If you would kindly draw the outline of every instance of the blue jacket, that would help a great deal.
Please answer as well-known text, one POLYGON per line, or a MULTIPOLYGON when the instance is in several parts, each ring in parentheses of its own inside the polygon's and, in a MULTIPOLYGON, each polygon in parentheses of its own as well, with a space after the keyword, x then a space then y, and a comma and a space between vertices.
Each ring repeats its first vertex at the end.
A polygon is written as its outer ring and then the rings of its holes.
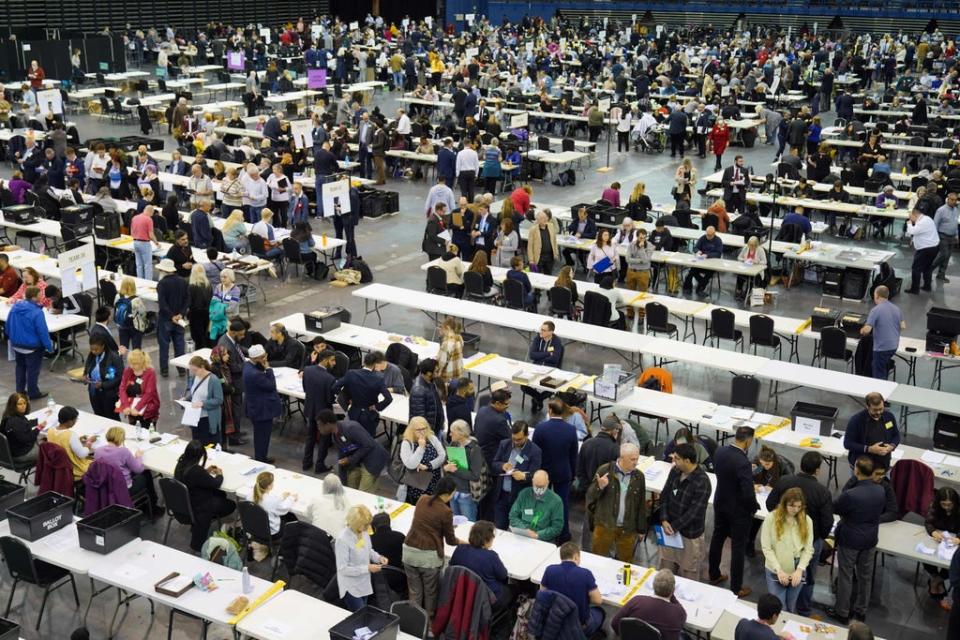
POLYGON ((781 637, 771 627, 756 620, 746 619, 742 619, 737 624, 734 636, 736 640, 777 640, 781 637))
MULTIPOLYGON (((527 473, 526 480, 520 481, 511 479, 511 505, 522 489, 532 485, 532 475, 542 467, 542 453, 538 446, 529 439, 519 452, 523 461, 515 465, 515 470, 527 473)), ((508 462, 513 448, 512 438, 508 438, 501 441, 495 455, 491 471, 497 479, 497 496, 503 489, 503 482, 504 478, 501 474, 504 464, 508 462)))
POLYGON ((537 425, 532 440, 541 449, 543 463, 542 468, 548 472, 551 484, 559 484, 568 483, 573 480, 577 462, 579 443, 575 427, 561 418, 550 418, 537 425))
MULTIPOLYGON (((597 234, 597 229, 595 221, 588 217, 585 221, 584 230, 581 235, 581 239, 595 239, 597 234)), ((571 235, 576 234, 579 226, 579 218, 576 218, 569 223, 568 227, 568 231, 571 235)))
POLYGON ((309 200, 305 194, 301 194, 299 197, 295 196, 291 196, 288 207, 288 218, 291 226, 296 223, 305 222, 308 220, 309 210, 309 200))
POLYGON ((840 517, 835 532, 837 546, 858 550, 869 550, 877 545, 880 520, 886 505, 886 494, 884 488, 870 479, 857 481, 850 489, 844 491, 834 502, 834 513, 840 517))
POLYGON ((456 393, 456 386, 455 381, 451 381, 446 402, 446 411, 447 423, 450 424, 459 419, 463 420, 473 429, 473 409, 477 400, 474 395, 462 397, 456 393))
POLYGON ((528 357, 534 364, 555 367, 560 367, 562 362, 564 352, 564 348, 560 339, 554 334, 548 342, 539 336, 534 337, 529 348, 528 357))
POLYGON ((245 408, 244 406, 245 415, 253 422, 261 422, 271 420, 279 416, 282 408, 280 398, 277 391, 275 375, 272 369, 263 369, 249 361, 244 364, 242 375, 243 381, 245 408))
POLYGON ((580 622, 578 609, 574 603, 567 598, 556 592, 547 590, 539 590, 537 594, 528 622, 528 631, 532 637, 542 640, 585 640, 585 636, 580 622))
POLYGON ((713 240, 709 240, 704 234, 697 241, 694 248, 694 252, 701 252, 709 258, 722 258, 723 246, 722 241, 718 235, 714 236, 713 240))
POLYGON ((212 243, 212 231, 209 216, 198 208, 191 213, 192 246, 202 249, 210 247, 212 243))
POLYGON ((333 385, 333 391, 335 395, 340 393, 341 389, 345 390, 350 400, 350 405, 348 413, 351 419, 360 422, 370 429, 369 421, 361 420, 361 414, 366 414, 370 406, 375 406, 378 412, 384 410, 392 401, 392 396, 384 381, 383 377, 375 372, 365 369, 351 369, 333 385), (381 394, 384 399, 380 399, 381 394))
POLYGON ((443 147, 438 152, 438 171, 439 175, 449 178, 453 178, 456 173, 456 154, 453 150, 443 147))
POLYGON ((333 435, 333 441, 338 450, 338 458, 346 458, 348 462, 344 465, 339 465, 342 478, 353 468, 361 464, 373 477, 379 477, 387 463, 389 458, 387 453, 383 446, 378 443, 360 423, 350 420, 340 420, 337 425, 337 430, 333 435))
POLYGON ((14 346, 34 349, 42 347, 49 352, 53 351, 54 347, 50 337, 42 307, 33 301, 21 300, 11 308, 6 321, 6 333, 10 341, 14 346))
MULTIPOLYGON (((848 458, 852 466, 858 457, 866 455, 872 458, 878 457, 867 453, 867 448, 878 442, 868 442, 868 428, 871 422, 868 412, 864 409, 851 417, 847 424, 843 445, 849 451, 848 458)), ((884 426, 882 443, 899 446, 901 438, 895 416, 892 412, 885 410, 882 415, 880 421, 884 426)), ((889 456, 885 456, 885 460, 889 468, 889 456)))

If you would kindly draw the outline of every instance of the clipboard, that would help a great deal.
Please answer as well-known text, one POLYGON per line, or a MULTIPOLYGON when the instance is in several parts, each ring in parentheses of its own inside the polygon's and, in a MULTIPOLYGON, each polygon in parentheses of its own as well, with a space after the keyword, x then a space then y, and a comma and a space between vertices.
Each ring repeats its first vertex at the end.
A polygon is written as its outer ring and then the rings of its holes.
POLYGON ((153 585, 157 593, 176 598, 195 586, 193 580, 186 577, 181 578, 180 572, 172 572, 153 585), (171 588, 165 586, 174 581, 178 582, 171 588), (186 584, 180 584, 182 580, 186 580, 186 584))

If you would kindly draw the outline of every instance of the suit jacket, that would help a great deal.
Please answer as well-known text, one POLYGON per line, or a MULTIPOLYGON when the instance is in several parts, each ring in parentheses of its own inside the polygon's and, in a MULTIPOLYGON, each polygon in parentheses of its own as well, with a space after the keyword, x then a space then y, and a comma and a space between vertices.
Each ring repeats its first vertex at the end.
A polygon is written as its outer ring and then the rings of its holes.
POLYGON ((568 483, 573 480, 576 467, 579 445, 577 434, 575 427, 560 418, 550 418, 537 425, 532 440, 541 450, 544 470, 548 472, 551 483, 555 485, 568 483))
MULTIPOLYGON (((515 465, 515 470, 525 472, 526 480, 520 481, 511 479, 511 505, 521 490, 532 485, 532 475, 542 467, 542 452, 538 446, 528 439, 520 451, 520 457, 524 460, 515 465)), ((495 454, 491 472, 497 479, 497 494, 503 490, 503 482, 504 478, 501 474, 504 464, 509 461, 513 446, 511 437, 501 441, 495 454)))
POLYGON ((244 413, 253 422, 263 422, 271 420, 279 416, 281 412, 281 401, 277 391, 275 375, 272 369, 263 369, 249 361, 244 364, 242 371, 242 376, 245 399, 244 413))
MULTIPOLYGON (((106 349, 100 362, 99 371, 101 383, 101 388, 95 392, 104 396, 119 397, 119 388, 124 367, 122 360, 117 352, 106 349)), ((97 357, 90 353, 86 359, 84 369, 84 374, 89 377, 95 365, 97 357)))
POLYGON ((484 458, 489 466, 493 466, 494 458, 501 443, 505 440, 509 441, 511 436, 509 415, 505 412, 499 412, 488 404, 479 409, 475 419, 474 434, 484 454, 484 458))
POLYGON ((333 388, 336 378, 325 368, 319 365, 311 365, 304 368, 302 382, 305 395, 304 416, 308 424, 312 426, 319 412, 326 409, 332 409, 335 399, 333 388))
POLYGON ((716 489, 714 499, 714 512, 722 512, 733 517, 749 517, 759 509, 753 482, 752 466, 748 457, 741 449, 731 444, 718 449, 714 457, 714 462, 716 478, 716 489))
POLYGON ((118 345, 111 333, 109 329, 99 324, 94 324, 89 331, 89 337, 99 336, 103 337, 106 343, 106 349, 115 353, 119 350, 118 345))
POLYGON ((344 465, 339 465, 341 477, 345 477, 349 470, 361 464, 373 477, 379 477, 387 463, 389 459, 387 452, 370 434, 361 424, 352 420, 341 420, 337 426, 337 430, 334 434, 334 443, 338 448, 338 459, 346 458, 348 462, 344 465))
POLYGON ((334 394, 339 394, 342 389, 349 395, 350 405, 348 412, 351 419, 363 422, 360 418, 361 413, 365 412, 373 405, 377 411, 383 411, 392 401, 392 396, 384 381, 382 376, 371 370, 363 368, 364 369, 351 369, 341 378, 334 383, 333 390, 334 394))
POLYGON ((233 340, 228 335, 224 334, 218 341, 217 346, 223 347, 227 352, 229 356, 229 366, 235 385, 235 394, 242 393, 242 385, 237 384, 242 376, 245 359, 246 348, 233 340))
MULTIPOLYGON (((731 166, 724 169, 721 182, 723 186, 725 199, 729 199, 733 193, 733 185, 730 184, 733 180, 735 166, 731 166)), ((750 177, 749 172, 746 167, 740 167, 741 178, 744 180, 744 185, 740 186, 739 193, 745 193, 750 183, 750 177)))
MULTIPOLYGON (((477 241, 482 237, 484 238, 483 247, 488 253, 494 245, 494 240, 498 230, 498 223, 496 219, 493 215, 488 213, 486 217, 486 229, 481 235, 474 239, 475 246, 481 246, 477 241)), ((474 215, 473 230, 481 231, 481 216, 474 215)), ((560 257, 555 254, 555 258, 560 257)))
POLYGON ((456 173, 456 152, 445 147, 441 147, 438 153, 438 174, 446 178, 453 178, 456 173))
MULTIPOLYGON (((540 260, 543 249, 542 240, 539 225, 535 225, 529 227, 527 246, 528 260, 531 264, 537 264, 540 260)), ((551 249, 554 260, 560 258, 557 243, 555 226, 548 223, 546 227, 550 241, 551 249)))

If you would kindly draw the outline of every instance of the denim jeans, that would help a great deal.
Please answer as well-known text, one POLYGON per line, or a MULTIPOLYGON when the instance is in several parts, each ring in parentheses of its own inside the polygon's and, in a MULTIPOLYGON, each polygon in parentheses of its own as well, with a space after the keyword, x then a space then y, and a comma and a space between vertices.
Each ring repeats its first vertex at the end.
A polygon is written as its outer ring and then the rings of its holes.
POLYGON ((15 352, 15 358, 16 364, 15 371, 16 391, 20 393, 26 393, 29 398, 36 398, 40 393, 38 386, 38 380, 43 358, 44 350, 42 347, 28 353, 15 352))
POLYGON ((169 370, 169 343, 172 339, 174 346, 174 353, 175 357, 185 354, 185 349, 184 328, 178 324, 169 319, 160 319, 157 328, 157 334, 159 346, 159 352, 160 368, 161 372, 165 372, 169 370))
POLYGON ((348 611, 355 612, 365 605, 367 601, 367 597, 357 597, 346 591, 342 600, 345 607, 348 611))
POLYGON ((134 250, 136 265, 136 276, 143 279, 152 280, 153 274, 152 252, 153 246, 150 241, 134 241, 134 250))
POLYGON ((796 602, 796 613, 808 617, 812 610, 813 594, 814 589, 816 572, 823 544, 823 540, 818 538, 813 542, 813 556, 806 569, 804 582, 801 587, 799 596, 796 602))
POLYGON ((454 495, 454 497, 450 504, 454 515, 460 515, 465 517, 472 522, 477 522, 478 508, 477 502, 467 493, 463 493, 458 491, 454 495))
POLYGON ((264 207, 262 206, 249 205, 245 205, 244 210, 247 220, 245 220, 251 224, 255 224, 260 221, 261 217, 261 213, 264 207))
POLYGON ((782 585, 779 581, 776 574, 765 568, 765 575, 767 584, 768 592, 776 596, 780 601, 785 611, 795 613, 798 599, 803 585, 795 587, 782 585))
POLYGON ((897 350, 890 350, 878 351, 874 350, 872 354, 872 377, 876 379, 887 380, 888 365, 897 350))
POLYGON ((605 619, 605 610, 597 606, 590 606, 587 622, 583 624, 583 630, 588 639, 602 627, 605 619))
POLYGON ((396 72, 392 72, 394 87, 398 90, 403 90, 404 86, 404 74, 401 70, 396 72))

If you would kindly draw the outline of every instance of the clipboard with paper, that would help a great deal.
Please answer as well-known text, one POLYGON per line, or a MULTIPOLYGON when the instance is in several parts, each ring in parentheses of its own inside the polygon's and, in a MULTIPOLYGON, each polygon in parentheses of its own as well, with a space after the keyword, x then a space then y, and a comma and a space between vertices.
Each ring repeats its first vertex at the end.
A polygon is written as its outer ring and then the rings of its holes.
POLYGON ((658 546, 662 546, 682 550, 684 547, 682 537, 678 531, 673 534, 666 534, 661 525, 655 525, 654 528, 658 546))

